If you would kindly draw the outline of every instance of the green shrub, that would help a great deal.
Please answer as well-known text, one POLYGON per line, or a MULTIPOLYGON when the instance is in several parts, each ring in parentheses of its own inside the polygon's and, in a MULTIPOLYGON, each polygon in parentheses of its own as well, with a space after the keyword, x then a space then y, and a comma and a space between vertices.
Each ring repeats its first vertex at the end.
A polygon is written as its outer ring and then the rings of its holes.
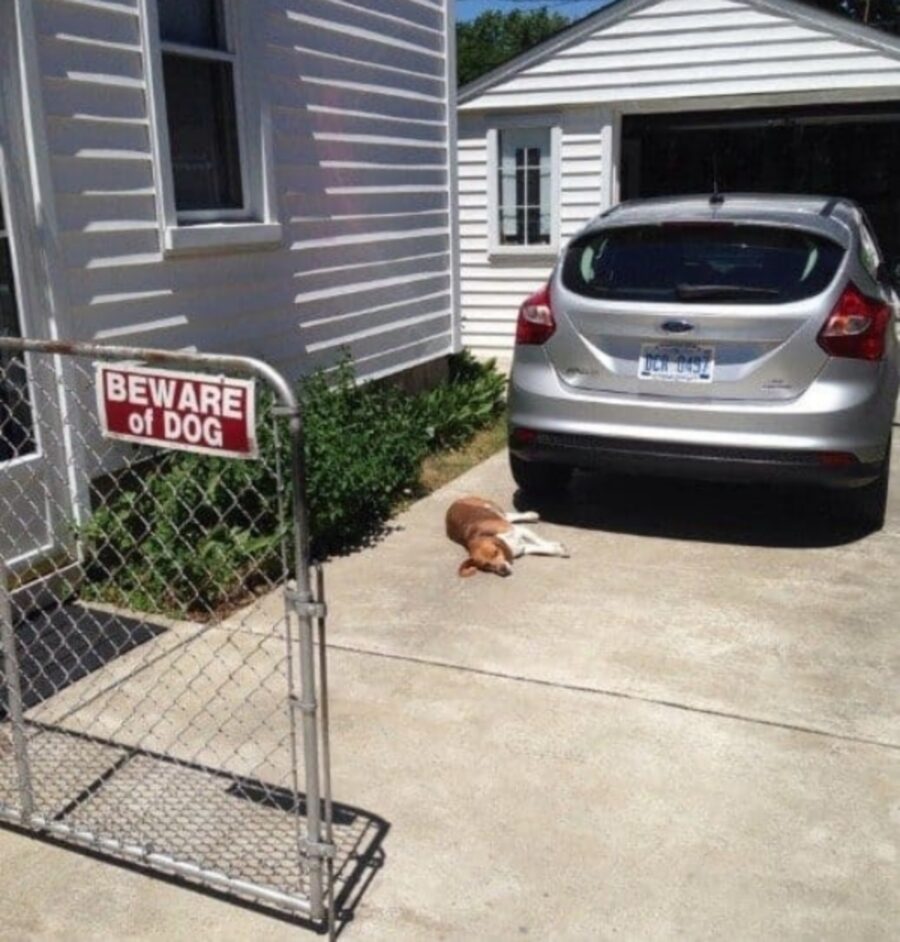
POLYGON ((344 362, 333 376, 315 374, 301 385, 306 441, 307 488, 314 553, 323 556, 356 547, 379 531, 400 496, 415 485, 420 465, 428 450, 428 435, 414 398, 393 387, 370 384, 356 385, 351 367, 344 362))
POLYGON ((421 421, 430 432, 432 452, 459 448, 471 439, 476 432, 490 424, 504 410, 506 379, 497 369, 494 359, 483 363, 466 351, 451 358, 448 382, 418 397, 416 405, 421 421))
POLYGON ((248 589, 279 576, 283 533, 278 512, 274 441, 271 422, 263 421, 259 426, 261 461, 245 462, 172 452, 134 468, 118 479, 104 502, 97 508, 85 528, 84 541, 88 552, 84 596, 148 612, 163 612, 175 615, 208 613, 245 595, 248 589))
MULTIPOLYGON (((85 597, 148 612, 201 615, 242 600, 252 590, 280 579, 289 541, 279 511, 277 466, 280 460, 287 481, 290 457, 286 429, 276 438, 271 415, 271 395, 261 395, 258 426, 260 460, 246 462, 169 452, 119 477, 82 533, 87 553, 85 597)), ((299 386, 304 421, 308 500, 313 553, 320 557, 356 548, 377 534, 400 499, 415 488, 423 459, 430 451, 458 447, 493 420, 503 408, 504 379, 491 364, 482 364, 467 354, 451 358, 449 383, 415 397, 389 385, 356 383, 352 368, 346 361, 329 373, 316 373, 299 386)), ((290 493, 280 495, 289 511, 290 493)))

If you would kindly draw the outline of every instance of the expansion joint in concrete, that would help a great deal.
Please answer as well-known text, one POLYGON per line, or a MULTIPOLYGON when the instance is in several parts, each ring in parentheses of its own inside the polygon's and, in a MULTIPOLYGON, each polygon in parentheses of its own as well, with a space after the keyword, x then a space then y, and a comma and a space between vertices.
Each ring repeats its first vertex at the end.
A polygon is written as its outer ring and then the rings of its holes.
POLYGON ((328 644, 330 648, 352 654, 406 662, 517 683, 630 701, 745 723, 828 738, 835 740, 885 749, 900 751, 900 743, 855 736, 815 727, 752 716, 640 695, 611 689, 564 683, 428 659, 369 650, 338 644, 328 644))

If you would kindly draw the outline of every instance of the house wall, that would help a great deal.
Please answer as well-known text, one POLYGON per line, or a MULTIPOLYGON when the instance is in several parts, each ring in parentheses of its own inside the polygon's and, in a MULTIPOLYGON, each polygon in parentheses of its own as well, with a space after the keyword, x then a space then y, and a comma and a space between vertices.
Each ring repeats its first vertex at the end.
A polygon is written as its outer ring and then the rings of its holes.
POLYGON ((476 95, 462 93, 459 115, 463 342, 480 354, 510 353, 518 304, 545 280, 555 259, 489 255, 488 237, 489 219, 487 129, 539 113, 561 114, 560 205, 562 245, 589 220, 616 201, 620 117, 623 113, 875 99, 896 96, 900 81, 898 53, 882 47, 873 31, 871 43, 846 39, 823 25, 839 23, 797 5, 739 0, 661 0, 657 3, 633 4, 628 16, 619 17, 615 8, 597 16, 597 28, 533 65, 526 65, 476 95))
MULTIPOLYGON (((508 353, 512 347, 517 313, 521 302, 546 282, 555 261, 555 253, 535 256, 491 255, 489 245, 487 130, 493 123, 489 117, 462 113, 459 124, 459 180, 462 331, 464 344, 483 356, 508 353)), ((601 108, 567 109, 556 116, 560 131, 559 164, 557 185, 561 243, 565 243, 609 201, 612 133, 611 115, 601 108)))
POLYGON ((77 338, 260 356, 293 376, 334 360, 343 348, 351 350, 361 376, 380 376, 432 359, 453 349, 455 250, 451 237, 450 196, 453 160, 449 128, 453 90, 447 58, 448 0, 244 0, 255 24, 253 34, 240 36, 242 61, 258 81, 271 121, 277 216, 283 227, 283 243, 276 249, 175 257, 163 254, 158 183, 154 172, 148 53, 142 41, 143 0, 32 0, 34 68, 45 124, 49 193, 62 278, 65 333, 77 338))

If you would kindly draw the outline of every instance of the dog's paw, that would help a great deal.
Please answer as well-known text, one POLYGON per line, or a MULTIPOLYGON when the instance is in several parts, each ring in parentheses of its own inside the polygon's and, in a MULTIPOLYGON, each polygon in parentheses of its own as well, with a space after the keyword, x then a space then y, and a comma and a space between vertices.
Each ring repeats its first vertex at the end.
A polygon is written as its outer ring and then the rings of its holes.
POLYGON ((540 515, 534 511, 526 512, 521 514, 520 518, 523 523, 535 523, 540 522, 540 515))
POLYGON ((555 553, 558 557, 567 559, 570 558, 570 554, 567 548, 561 543, 556 543, 558 544, 554 544, 555 553))

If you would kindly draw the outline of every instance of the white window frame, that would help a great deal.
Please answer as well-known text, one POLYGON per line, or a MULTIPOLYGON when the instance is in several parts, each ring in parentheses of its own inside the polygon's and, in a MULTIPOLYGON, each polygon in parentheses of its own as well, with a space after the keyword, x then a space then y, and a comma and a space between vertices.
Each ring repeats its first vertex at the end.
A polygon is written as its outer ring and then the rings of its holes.
POLYGON ((560 244, 560 158, 562 131, 559 115, 537 114, 522 116, 514 116, 494 121, 487 131, 487 178, 488 228, 488 252, 490 257, 507 257, 554 258, 558 255, 560 244), (549 244, 527 245, 512 245, 502 243, 500 237, 499 147, 501 131, 541 128, 550 130, 550 154, 551 170, 550 193, 550 240, 549 244))
POLYGON ((226 50, 219 50, 161 41, 157 0, 142 0, 143 41, 149 66, 148 91, 154 171, 159 200, 160 225, 164 254, 174 254, 276 247, 282 243, 282 228, 277 219, 277 197, 274 182, 271 122, 265 112, 267 105, 261 94, 260 57, 254 63, 247 50, 259 45, 254 39, 253 4, 243 0, 221 0, 225 20, 226 50), (235 120, 243 204, 241 208, 178 211, 175 204, 175 190, 165 98, 163 59, 164 51, 206 60, 231 63, 234 89, 235 120))
POLYGON ((248 147, 243 97, 238 93, 241 86, 241 66, 236 50, 236 30, 234 24, 234 4, 228 0, 220 0, 224 14, 225 50, 207 48, 160 40, 161 59, 168 53, 204 61, 230 64, 232 68, 232 92, 235 112, 237 158, 240 172, 242 205, 240 207, 202 210, 176 210, 179 223, 237 220, 251 219, 249 200, 247 161, 248 147))

